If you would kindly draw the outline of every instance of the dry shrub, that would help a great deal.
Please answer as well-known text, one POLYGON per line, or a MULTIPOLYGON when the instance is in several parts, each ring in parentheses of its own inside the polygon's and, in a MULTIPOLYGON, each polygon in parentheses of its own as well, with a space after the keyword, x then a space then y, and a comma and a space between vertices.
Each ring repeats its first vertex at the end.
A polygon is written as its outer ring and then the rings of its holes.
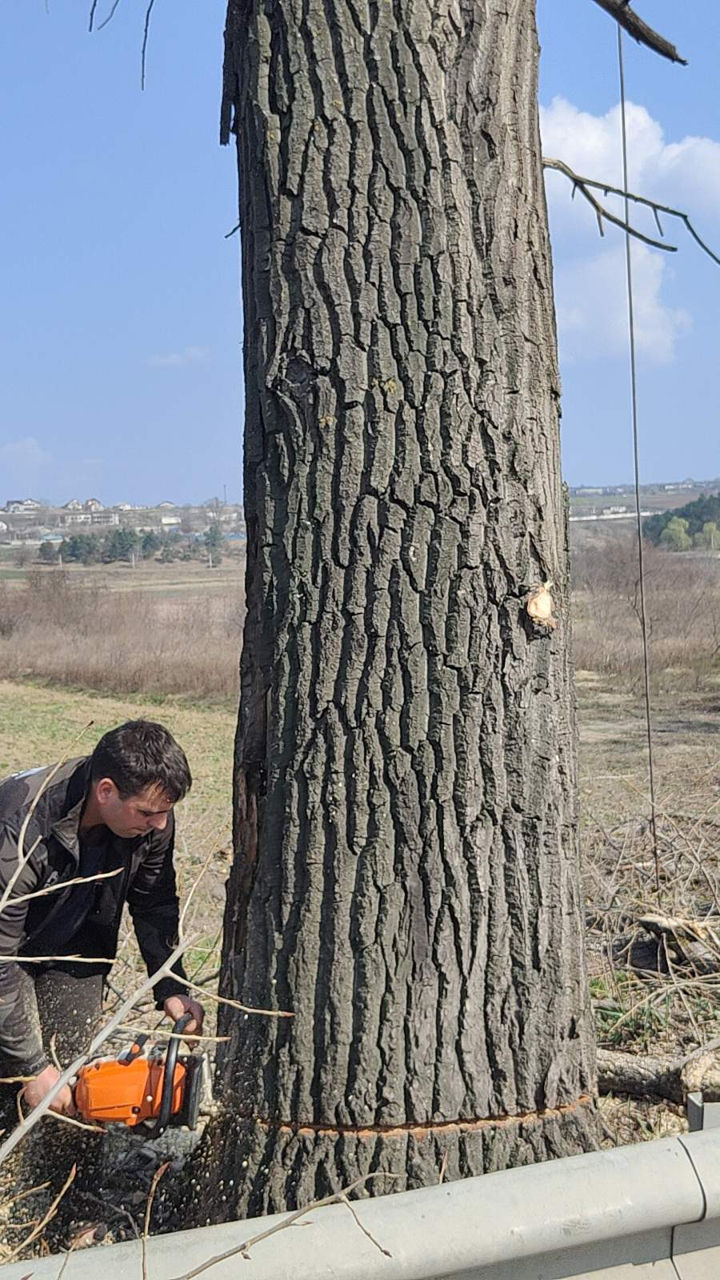
POLYGON ((720 823, 715 816, 716 804, 709 805, 706 814, 694 816, 682 811, 682 796, 657 813, 657 857, 648 821, 635 819, 607 829, 599 825, 586 831, 583 839, 588 923, 587 937, 593 1002, 599 1044, 605 1048, 681 1057, 718 1036, 720 1024, 720 823))
POLYGON ((10 588, 0 583, 0 673, 7 678, 31 678, 107 692, 223 699, 236 697, 244 604, 239 587, 227 595, 193 595, 191 589, 171 598, 140 590, 113 591, 98 585, 77 584, 72 574, 59 570, 31 571, 25 587, 10 588))
MULTIPOLYGON (((718 673, 720 649, 720 561, 705 557, 670 553, 644 543, 646 609, 652 679, 655 688, 700 687, 718 673)), ((573 595, 575 660, 577 669, 624 678, 633 686, 642 676, 642 652, 640 618, 640 590, 637 551, 633 537, 585 538, 573 551, 573 595)))

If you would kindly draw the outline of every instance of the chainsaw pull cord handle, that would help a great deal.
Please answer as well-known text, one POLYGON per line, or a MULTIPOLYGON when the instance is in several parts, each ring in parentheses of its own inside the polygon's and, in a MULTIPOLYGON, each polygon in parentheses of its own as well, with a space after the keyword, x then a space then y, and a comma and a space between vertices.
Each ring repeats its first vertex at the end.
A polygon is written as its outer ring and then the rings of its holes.
POLYGON ((165 1061, 161 1102, 157 1123, 152 1132, 153 1138, 160 1136, 167 1126, 172 1112, 172 1105, 175 1069, 180 1045, 179 1037, 193 1017, 191 1013, 186 1013, 174 1023, 165 1061))

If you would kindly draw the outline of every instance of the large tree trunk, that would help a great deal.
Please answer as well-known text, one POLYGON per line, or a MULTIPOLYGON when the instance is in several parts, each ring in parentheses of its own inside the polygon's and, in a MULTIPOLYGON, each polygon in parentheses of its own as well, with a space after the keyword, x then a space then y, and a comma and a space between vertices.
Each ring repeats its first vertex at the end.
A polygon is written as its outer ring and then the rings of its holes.
POLYGON ((574 712, 569 654, 567 554, 558 444, 558 380, 550 261, 536 109, 538 49, 532 0, 229 0, 223 129, 237 132, 246 338, 245 505, 248 535, 247 614, 236 760, 236 856, 228 888, 223 991, 249 1005, 293 1011, 289 1021, 227 1012, 222 1115, 209 1136, 216 1163, 207 1207, 235 1216, 293 1207, 374 1169, 395 1171, 394 1189, 456 1177, 583 1150, 594 1141, 594 1068, 586 989, 576 837, 574 712), (534 623, 525 608, 529 591, 549 578, 559 620, 557 630, 534 623))

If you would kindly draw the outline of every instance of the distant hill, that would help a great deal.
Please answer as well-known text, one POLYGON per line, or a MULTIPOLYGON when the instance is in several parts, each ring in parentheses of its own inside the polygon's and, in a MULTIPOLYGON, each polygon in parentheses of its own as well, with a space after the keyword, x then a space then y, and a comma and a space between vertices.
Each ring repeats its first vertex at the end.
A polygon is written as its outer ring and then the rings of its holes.
POLYGON ((714 522, 720 524, 720 492, 704 495, 686 505, 663 511, 645 519, 643 523, 644 536, 657 545, 660 541, 663 532, 670 520, 680 518, 688 521, 687 533, 691 538, 696 534, 701 533, 706 522, 714 522))

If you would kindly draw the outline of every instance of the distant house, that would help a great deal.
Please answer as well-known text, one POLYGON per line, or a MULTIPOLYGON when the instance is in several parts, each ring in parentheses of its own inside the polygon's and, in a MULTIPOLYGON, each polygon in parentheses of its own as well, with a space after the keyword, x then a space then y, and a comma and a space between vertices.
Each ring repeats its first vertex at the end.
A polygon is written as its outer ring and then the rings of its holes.
POLYGON ((72 510, 61 517, 61 523, 65 526, 70 526, 88 524, 92 523, 92 517, 90 512, 72 510))
POLYGON ((165 515, 161 517, 161 525, 163 528, 175 526, 179 526, 181 523, 181 517, 165 515))
POLYGON ((120 511, 130 511, 135 509, 132 504, 126 503, 116 503, 115 506, 115 510, 120 511))
POLYGON ((78 511, 82 510, 83 504, 79 499, 74 498, 63 505, 62 510, 67 511, 78 511))
POLYGON ((94 510, 90 512, 90 518, 93 526, 101 526, 106 527, 119 525, 120 521, 120 516, 118 512, 107 510, 103 508, 99 510, 94 510))
POLYGON ((158 510, 167 509, 175 509, 178 504, 165 500, 156 505, 158 510))
POLYGON ((35 512, 42 507, 42 503, 36 500, 29 498, 24 499, 19 499, 9 500, 6 504, 4 509, 7 514, 27 514, 35 512))
POLYGON ((88 498, 83 505, 85 511, 95 512, 104 511, 104 505, 96 498, 88 498))

